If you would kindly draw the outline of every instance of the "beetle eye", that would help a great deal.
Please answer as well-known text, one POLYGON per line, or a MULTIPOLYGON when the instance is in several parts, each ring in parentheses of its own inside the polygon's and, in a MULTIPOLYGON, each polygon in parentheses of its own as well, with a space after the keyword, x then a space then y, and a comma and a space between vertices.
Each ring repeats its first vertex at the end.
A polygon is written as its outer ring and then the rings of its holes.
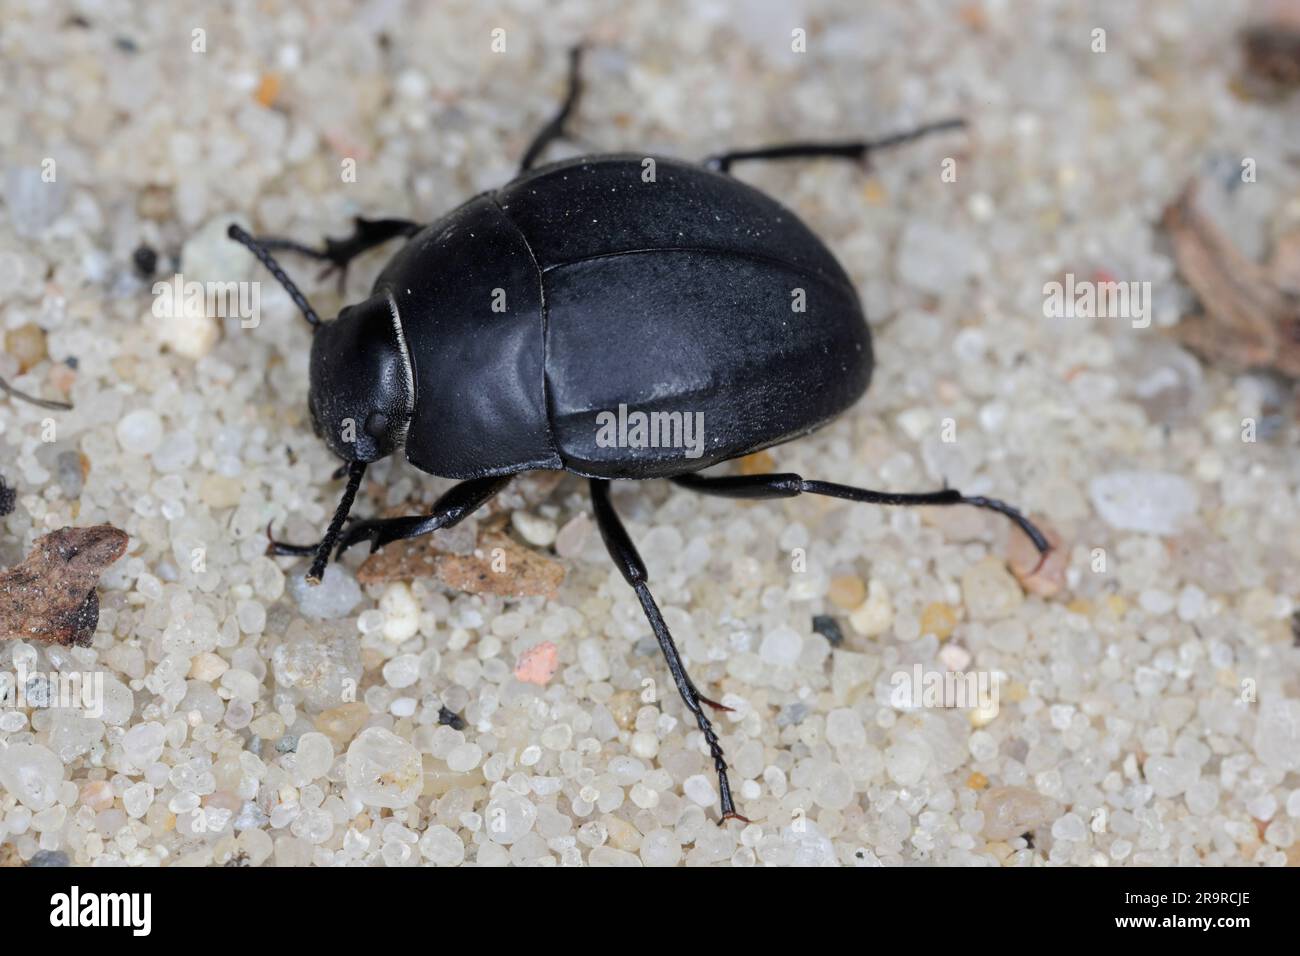
POLYGON ((380 438, 386 434, 388 429, 388 417, 382 412, 377 410, 370 413, 366 421, 365 428, 366 432, 373 437, 380 438))

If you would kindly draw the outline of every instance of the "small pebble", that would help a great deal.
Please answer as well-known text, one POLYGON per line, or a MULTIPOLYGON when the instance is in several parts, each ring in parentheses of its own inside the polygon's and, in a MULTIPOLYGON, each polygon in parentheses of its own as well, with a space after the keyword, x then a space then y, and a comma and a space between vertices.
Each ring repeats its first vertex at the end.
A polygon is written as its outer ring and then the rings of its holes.
POLYGON ((855 576, 838 576, 831 579, 827 595, 829 599, 834 605, 842 610, 853 610, 862 604, 866 597, 866 587, 862 580, 855 576))
POLYGON ((514 669, 514 676, 518 681, 544 686, 552 679, 558 667, 558 646, 552 642, 544 641, 529 648, 521 654, 514 669))
POLYGON ((789 626, 779 626, 767 632, 764 636, 759 649, 759 657, 767 664, 778 667, 791 667, 798 661, 803 645, 803 637, 789 626))
POLYGON ((1176 534, 1197 510, 1198 498, 1194 485, 1180 476, 1167 473, 1143 471, 1116 471, 1094 477, 1089 484, 1090 497, 1103 520, 1116 529, 1160 535, 1176 534))
POLYGON ((133 455, 148 455, 154 452, 162 442, 163 434, 163 424, 157 413, 150 409, 144 408, 127 413, 117 424, 116 432, 119 443, 124 451, 133 455))
POLYGON ((687 797, 699 805, 705 807, 712 807, 717 803, 718 797, 712 781, 709 777, 702 774, 698 774, 687 778, 683 784, 683 790, 687 797))
POLYGON ((423 784, 423 770, 419 752, 406 740, 381 727, 370 727, 360 733, 346 750, 346 780, 348 786, 365 805, 397 809, 411 805, 420 794, 423 784))
POLYGON ((955 609, 945 603, 930 603, 923 609, 920 620, 921 634, 932 634, 941 641, 946 641, 951 635, 957 624, 957 615, 955 609))
POLYGON ((1002 562, 992 557, 988 557, 968 568, 963 574, 961 580, 963 599, 967 613, 973 620, 992 620, 1007 617, 1018 612, 1023 603, 1024 597, 1019 585, 1002 562))
POLYGON ((326 569, 319 584, 313 585, 305 580, 305 569, 289 579, 289 590, 300 610, 307 617, 328 620, 346 617, 362 599, 362 592, 354 577, 337 563, 331 563, 326 569))
POLYGON ((6 217, 17 235, 26 238, 33 238, 42 234, 62 214, 69 192, 68 179, 59 176, 48 182, 40 165, 6 167, 0 186, 6 210, 6 217))
POLYGON ((536 547, 542 548, 549 547, 556 541, 557 529, 555 522, 532 514, 522 510, 517 510, 511 513, 511 524, 524 540, 536 547))
POLYGON ((812 630, 825 638, 833 648, 842 644, 844 639, 841 627, 833 617, 826 615, 815 615, 812 619, 812 630))
POLYGON ((850 624, 859 635, 873 638, 882 634, 893 624, 894 613, 889 591, 882 582, 873 579, 869 585, 867 598, 849 617, 850 624))
POLYGON ((17 360, 19 374, 24 373, 42 361, 47 357, 46 332, 31 322, 5 332, 4 341, 5 353, 17 360))
POLYGON ((29 867, 68 867, 70 863, 68 855, 62 851, 54 851, 42 850, 35 853, 28 863, 29 867))
POLYGON ((801 702, 793 702, 781 708, 776 717, 776 723, 778 727, 799 725, 806 717, 810 709, 801 702))
POLYGON ((418 630, 419 624, 420 606, 414 598, 408 585, 404 582, 394 582, 387 586, 379 602, 379 608, 384 614, 383 634, 389 641, 400 644, 411 638, 418 630))

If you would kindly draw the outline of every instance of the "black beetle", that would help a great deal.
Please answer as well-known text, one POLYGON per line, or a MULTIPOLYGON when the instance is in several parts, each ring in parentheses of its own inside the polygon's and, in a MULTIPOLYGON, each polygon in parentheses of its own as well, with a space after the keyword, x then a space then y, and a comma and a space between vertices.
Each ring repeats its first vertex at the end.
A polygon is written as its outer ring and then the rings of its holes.
POLYGON ((701 165, 628 154, 580 158, 531 169, 544 148, 561 137, 581 91, 578 49, 570 53, 568 93, 559 112, 533 139, 512 183, 476 197, 434 223, 358 219, 355 235, 317 249, 290 240, 252 237, 233 224, 228 234, 248 247, 282 284, 313 328, 309 404, 315 430, 347 465, 348 485, 323 539, 310 547, 272 542, 271 554, 315 555, 308 578, 318 581, 330 557, 365 539, 372 548, 453 525, 478 509, 518 472, 559 468, 589 479, 595 517, 610 554, 638 596, 679 692, 707 741, 720 783, 722 821, 736 817, 722 748, 703 706, 727 709, 698 693, 647 585, 647 570, 610 502, 610 479, 668 478, 692 491, 737 498, 786 497, 808 493, 886 505, 973 505, 1006 514, 1047 554, 1048 541, 1023 515, 999 500, 964 496, 952 488, 918 495, 880 492, 782 474, 702 477, 698 470, 807 434, 851 406, 867 388, 874 365, 870 333, 852 282, 824 244, 789 209, 728 175, 734 161, 830 157, 864 160, 872 150, 963 125, 949 120, 874 142, 794 143, 716 155, 701 165), (267 250, 284 248, 327 262, 341 274, 355 255, 398 236, 408 241, 380 274, 369 297, 324 324, 267 250), (402 447, 413 465, 437 476, 460 479, 427 514, 358 522, 342 531, 367 465, 402 447), (620 441, 601 440, 617 410, 620 441), (692 448, 682 449, 692 425, 703 422, 692 448), (625 426, 638 412, 640 432, 633 442, 625 426))

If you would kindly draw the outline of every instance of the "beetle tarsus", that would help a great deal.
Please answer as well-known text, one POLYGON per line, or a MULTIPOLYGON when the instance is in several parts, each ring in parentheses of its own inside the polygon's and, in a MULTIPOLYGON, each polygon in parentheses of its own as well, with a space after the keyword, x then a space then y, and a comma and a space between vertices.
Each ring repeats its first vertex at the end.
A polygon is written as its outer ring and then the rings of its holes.
POLYGON ((729 713, 734 712, 734 708, 725 705, 701 695, 696 690, 696 694, 700 702, 710 707, 715 710, 729 713))
POLYGON ((306 556, 314 554, 319 546, 319 542, 311 545, 298 545, 278 540, 273 537, 272 529, 273 521, 269 521, 266 528, 267 546, 265 553, 268 556, 306 556))
POLYGON ((1009 518, 1028 536, 1040 555, 1039 568, 1052 549, 1050 543, 1042 531, 1017 509, 1000 500, 983 497, 963 497, 963 503, 997 512, 1009 518))
POLYGON ((11 397, 45 409, 60 411, 69 411, 74 407, 66 402, 39 398, 22 391, 8 384, 4 379, 0 377, 0 390, 11 397))

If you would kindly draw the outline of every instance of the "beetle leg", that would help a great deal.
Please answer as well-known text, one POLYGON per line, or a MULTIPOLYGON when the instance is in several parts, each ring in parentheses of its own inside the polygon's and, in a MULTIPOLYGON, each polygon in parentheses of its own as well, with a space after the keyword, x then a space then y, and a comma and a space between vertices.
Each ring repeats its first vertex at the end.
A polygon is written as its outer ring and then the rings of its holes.
POLYGON ((875 491, 827 482, 806 480, 794 473, 705 477, 695 474, 675 475, 671 480, 681 486, 697 492, 725 497, 750 499, 792 497, 802 493, 821 495, 866 503, 889 505, 968 505, 998 512, 1013 521, 1030 539, 1043 557, 1052 549, 1045 535, 1017 509, 999 500, 980 496, 965 496, 954 489, 912 494, 875 491))
MULTIPOLYGON (((436 501, 430 514, 358 521, 337 537, 336 559, 349 548, 363 540, 371 540, 371 553, 393 541, 414 537, 457 524, 476 511, 507 484, 512 476, 496 476, 485 478, 468 480, 453 486, 436 501)), ((269 525, 267 530, 268 542, 267 554, 273 556, 302 556, 316 554, 323 542, 306 545, 298 545, 272 539, 269 525)))
POLYGON ((520 164, 520 173, 528 171, 547 147, 553 142, 566 136, 565 124, 575 110, 582 91, 582 82, 580 72, 582 49, 581 45, 575 45, 569 52, 569 65, 568 84, 565 98, 555 116, 537 133, 525 152, 520 164))
POLYGON ((0 391, 14 398, 45 409, 63 411, 71 411, 73 406, 69 403, 60 401, 38 398, 11 386, 4 379, 0 378, 0 391))
POLYGON ((736 812, 727 775, 727 764, 719 739, 703 709, 703 705, 721 706, 700 696, 686 671, 677 648, 658 606, 648 588, 646 568, 610 500, 608 480, 590 479, 592 502, 597 524, 610 555, 628 583, 635 591, 659 644, 679 693, 688 709, 694 716, 707 744, 719 779, 722 815, 719 824, 731 819, 748 820, 736 812))
POLYGON ((274 539, 272 529, 272 522, 268 522, 266 529, 267 547, 265 552, 266 556, 293 556, 297 557, 313 555, 319 546, 319 542, 308 545, 300 545, 274 539))
POLYGON ((348 266, 353 259, 370 249, 398 237, 409 237, 420 230, 420 224, 405 219, 368 219, 354 216, 354 232, 344 239, 325 238, 323 250, 290 239, 274 237, 259 237, 255 240, 264 248, 270 250, 287 250, 329 263, 319 276, 323 278, 334 272, 338 273, 340 290, 345 283, 348 266))
POLYGON ((348 466, 348 482, 343 496, 319 545, 306 577, 307 582, 314 585, 320 583, 330 557, 330 552, 341 533, 352 507, 368 464, 362 461, 351 461, 348 466))
POLYGON ((360 541, 370 540, 372 552, 394 541, 415 537, 455 525, 475 512, 507 485, 513 476, 507 475, 467 480, 454 485, 437 500, 429 514, 360 521, 351 526, 339 541, 336 557, 360 541))
POLYGON ((950 119, 923 125, 917 128, 871 141, 799 142, 772 145, 751 149, 730 151, 708 157, 704 161, 705 167, 728 174, 732 164, 739 161, 756 160, 783 160, 813 158, 840 158, 864 162, 873 151, 910 142, 933 133, 965 127, 964 119, 950 119))

